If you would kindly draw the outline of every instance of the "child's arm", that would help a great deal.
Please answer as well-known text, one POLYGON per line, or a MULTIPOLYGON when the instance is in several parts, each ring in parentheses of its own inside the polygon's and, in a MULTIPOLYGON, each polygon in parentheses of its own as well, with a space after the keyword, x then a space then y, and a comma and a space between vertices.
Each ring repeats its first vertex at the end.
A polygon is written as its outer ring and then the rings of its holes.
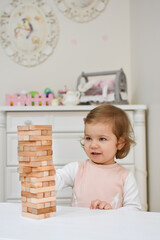
POLYGON ((134 175, 130 172, 125 181, 124 188, 124 194, 123 207, 129 207, 130 209, 134 209, 141 210, 141 206, 139 198, 138 188, 137 185, 134 175))
POLYGON ((73 187, 76 174, 77 174, 78 168, 78 162, 72 162, 68 164, 61 169, 57 169, 56 172, 55 181, 55 185, 56 191, 62 190, 63 189, 67 187, 73 187))

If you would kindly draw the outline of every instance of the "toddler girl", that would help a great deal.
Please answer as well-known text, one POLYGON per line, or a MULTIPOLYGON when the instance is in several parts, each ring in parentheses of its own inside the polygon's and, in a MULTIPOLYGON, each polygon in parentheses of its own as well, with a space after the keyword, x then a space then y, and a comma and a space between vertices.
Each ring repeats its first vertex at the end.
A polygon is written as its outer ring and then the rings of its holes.
POLYGON ((134 176, 130 171, 118 164, 115 160, 124 158, 129 152, 131 144, 134 144, 132 128, 129 119, 124 111, 112 105, 103 104, 90 111, 85 120, 84 121, 85 125, 84 142, 83 146, 88 158, 88 159, 83 162, 73 162, 56 171, 56 191, 61 190, 66 187, 73 187, 73 192, 71 206, 87 207, 94 209, 115 209, 123 207, 127 207, 137 209, 141 209, 136 182, 134 176))

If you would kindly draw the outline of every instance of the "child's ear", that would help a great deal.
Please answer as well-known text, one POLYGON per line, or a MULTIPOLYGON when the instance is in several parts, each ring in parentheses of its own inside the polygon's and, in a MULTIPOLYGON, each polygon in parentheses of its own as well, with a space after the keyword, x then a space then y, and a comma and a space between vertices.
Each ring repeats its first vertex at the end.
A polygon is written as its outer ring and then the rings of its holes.
POLYGON ((124 137, 120 137, 117 144, 117 149, 120 150, 124 147, 125 143, 125 141, 124 137))

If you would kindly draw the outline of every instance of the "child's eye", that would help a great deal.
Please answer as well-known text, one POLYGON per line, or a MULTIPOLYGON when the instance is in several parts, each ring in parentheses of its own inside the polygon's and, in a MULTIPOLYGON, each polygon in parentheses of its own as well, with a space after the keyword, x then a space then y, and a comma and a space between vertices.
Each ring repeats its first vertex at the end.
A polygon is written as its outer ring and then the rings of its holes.
POLYGON ((98 140, 102 141, 106 141, 107 139, 103 137, 102 137, 98 140))
POLYGON ((86 142, 87 141, 90 141, 92 139, 89 137, 85 137, 86 142))

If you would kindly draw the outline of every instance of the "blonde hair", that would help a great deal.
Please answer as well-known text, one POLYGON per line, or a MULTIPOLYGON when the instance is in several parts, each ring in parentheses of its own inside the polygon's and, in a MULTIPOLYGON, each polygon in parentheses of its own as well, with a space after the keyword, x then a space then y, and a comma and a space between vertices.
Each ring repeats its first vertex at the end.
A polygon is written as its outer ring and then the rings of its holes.
POLYGON ((84 120, 85 124, 102 122, 103 123, 109 123, 112 125, 112 129, 113 133, 117 138, 118 141, 121 137, 123 140, 124 145, 121 150, 117 150, 116 157, 117 159, 121 159, 125 157, 126 157, 130 150, 131 145, 135 143, 133 130, 129 119, 126 113, 126 112, 119 108, 112 105, 106 104, 102 104, 90 111, 86 118, 84 120))

